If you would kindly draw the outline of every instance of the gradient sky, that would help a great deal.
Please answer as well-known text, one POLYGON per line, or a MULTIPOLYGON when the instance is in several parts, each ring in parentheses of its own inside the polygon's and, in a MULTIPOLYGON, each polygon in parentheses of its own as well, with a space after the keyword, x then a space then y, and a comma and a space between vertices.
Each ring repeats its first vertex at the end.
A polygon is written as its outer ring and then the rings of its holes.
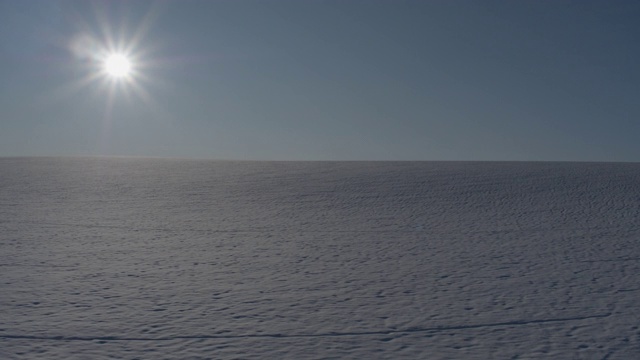
POLYGON ((116 155, 271 160, 527 160, 640 161, 640 1, 534 1, 270 0, 132 1, 0 0, 0 156, 116 155), (134 84, 120 84, 110 89, 107 78, 81 82, 96 73, 95 62, 80 55, 99 50, 110 38, 117 47, 134 45, 138 74, 134 84), (94 45, 78 49, 78 39, 93 39, 94 45))

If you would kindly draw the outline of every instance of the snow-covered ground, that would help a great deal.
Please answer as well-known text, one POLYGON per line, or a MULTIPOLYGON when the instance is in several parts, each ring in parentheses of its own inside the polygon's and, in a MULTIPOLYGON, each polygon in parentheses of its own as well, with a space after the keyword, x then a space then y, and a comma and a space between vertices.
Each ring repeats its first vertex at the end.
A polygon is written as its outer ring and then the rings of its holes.
POLYGON ((490 359, 531 358, 640 359, 640 164, 576 163, 356 162, 228 162, 146 159, 66 158, 0 158, 0 359, 490 359))

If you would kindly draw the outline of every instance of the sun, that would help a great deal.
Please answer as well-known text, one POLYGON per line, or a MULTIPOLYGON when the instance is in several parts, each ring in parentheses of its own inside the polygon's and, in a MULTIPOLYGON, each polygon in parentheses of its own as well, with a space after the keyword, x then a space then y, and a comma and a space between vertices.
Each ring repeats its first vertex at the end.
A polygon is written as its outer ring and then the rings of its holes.
POLYGON ((115 53, 107 56, 103 64, 103 69, 106 74, 110 77, 114 79, 124 79, 128 78, 131 74, 132 68, 132 64, 130 59, 124 54, 115 53))

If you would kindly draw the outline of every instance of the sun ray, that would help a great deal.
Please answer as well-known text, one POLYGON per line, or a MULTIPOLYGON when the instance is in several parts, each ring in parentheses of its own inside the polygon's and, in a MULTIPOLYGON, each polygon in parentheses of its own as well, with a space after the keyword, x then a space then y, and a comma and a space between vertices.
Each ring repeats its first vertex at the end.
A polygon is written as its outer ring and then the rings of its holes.
POLYGON ((94 13, 100 33, 100 37, 103 38, 106 46, 106 50, 110 52, 116 51, 116 47, 117 41, 114 35, 113 28, 110 24, 108 15, 109 11, 107 5, 108 4, 94 3, 93 9, 94 13))
MULTIPOLYGON (((128 53, 138 49, 142 48, 141 44, 147 35, 150 30, 152 26, 156 21, 164 9, 167 3, 161 2, 155 2, 149 10, 145 14, 133 33, 124 49, 124 51, 128 53)), ((146 49, 149 46, 145 46, 146 49)))

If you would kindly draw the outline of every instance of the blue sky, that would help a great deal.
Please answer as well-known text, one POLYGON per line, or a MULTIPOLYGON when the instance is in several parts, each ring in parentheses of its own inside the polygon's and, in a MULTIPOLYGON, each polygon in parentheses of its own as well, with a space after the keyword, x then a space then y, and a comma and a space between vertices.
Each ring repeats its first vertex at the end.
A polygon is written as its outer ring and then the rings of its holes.
POLYGON ((0 0, 0 156, 116 155, 263 160, 523 160, 640 161, 640 46, 640 1, 470 1, 334 0, 134 1, 0 0), (109 38, 114 46, 131 46, 137 75, 128 82, 114 83, 100 74, 100 62, 90 56, 106 48, 109 38), (94 44, 77 51, 78 39, 90 39, 94 44))

